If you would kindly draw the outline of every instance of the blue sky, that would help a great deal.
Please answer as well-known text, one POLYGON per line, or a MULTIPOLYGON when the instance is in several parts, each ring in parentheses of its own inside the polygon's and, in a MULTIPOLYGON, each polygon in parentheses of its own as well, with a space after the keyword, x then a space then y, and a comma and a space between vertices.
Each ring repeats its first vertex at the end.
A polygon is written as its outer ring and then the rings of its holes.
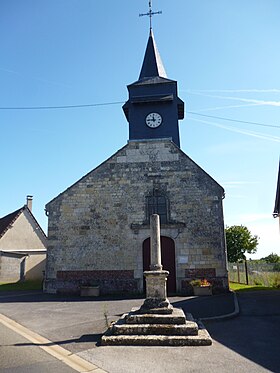
MULTIPOLYGON (((6 108, 54 106, 124 102, 127 98, 126 86, 138 78, 148 37, 149 27, 148 17, 139 18, 138 14, 148 11, 148 0, 101 0, 1 0, 0 5, 0 38, 1 48, 0 71, 0 115, 1 135, 0 139, 1 175, 0 217, 23 206, 27 193, 34 196, 33 213, 46 232, 48 220, 44 214, 44 205, 127 143, 128 126, 119 104, 74 109, 10 110, 6 108)), ((279 72, 280 58, 280 4, 279 0, 173 0, 153 0, 153 10, 162 10, 163 14, 152 17, 154 34, 168 77, 178 81, 179 95, 185 101, 186 115, 180 125, 181 149, 225 188, 224 212, 226 225, 243 224, 260 237, 258 253, 253 258, 266 256, 273 251, 280 255, 278 221, 272 217, 275 198, 280 149, 280 76, 279 72), (202 116, 200 114, 243 121, 255 122, 262 125, 235 122, 202 116)))

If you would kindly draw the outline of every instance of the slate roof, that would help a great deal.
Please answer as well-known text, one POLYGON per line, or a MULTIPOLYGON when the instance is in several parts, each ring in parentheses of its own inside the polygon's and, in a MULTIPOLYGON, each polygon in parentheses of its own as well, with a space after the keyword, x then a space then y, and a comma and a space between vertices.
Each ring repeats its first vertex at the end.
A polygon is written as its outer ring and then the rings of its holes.
POLYGON ((280 162, 279 160, 279 164, 278 179, 277 183, 276 194, 275 205, 273 215, 275 217, 280 217, 280 162))
POLYGON ((139 80, 151 77, 158 77, 167 78, 167 76, 161 59, 154 38, 153 32, 151 29, 147 45, 143 62, 139 78, 139 80))
POLYGON ((28 211, 28 212, 44 236, 46 237, 45 233, 44 232, 37 221, 32 213, 26 205, 24 205, 24 206, 17 210, 7 215, 2 218, 0 218, 0 239, 7 231, 17 219, 24 210, 28 211))

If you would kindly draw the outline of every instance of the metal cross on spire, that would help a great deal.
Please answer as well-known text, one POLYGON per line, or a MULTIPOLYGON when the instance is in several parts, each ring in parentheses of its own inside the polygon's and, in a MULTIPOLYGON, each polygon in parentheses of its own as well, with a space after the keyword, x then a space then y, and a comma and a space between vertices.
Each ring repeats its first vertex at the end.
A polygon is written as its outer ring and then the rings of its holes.
POLYGON ((146 13, 141 13, 140 12, 139 17, 145 16, 149 16, 150 20, 150 31, 152 28, 152 16, 156 14, 162 14, 162 11, 153 12, 152 9, 152 1, 150 0, 149 3, 149 11, 146 13))

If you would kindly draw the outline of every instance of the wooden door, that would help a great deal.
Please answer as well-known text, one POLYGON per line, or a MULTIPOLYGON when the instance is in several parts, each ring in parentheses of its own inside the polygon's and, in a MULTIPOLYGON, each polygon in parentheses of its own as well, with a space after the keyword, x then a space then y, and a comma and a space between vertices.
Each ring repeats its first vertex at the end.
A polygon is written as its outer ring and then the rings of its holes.
MULTIPOLYGON (((173 240, 169 237, 161 236, 161 258, 163 269, 169 271, 169 275, 167 279, 167 291, 168 295, 176 293, 176 277, 175 254, 175 244, 173 240)), ((150 270, 150 237, 143 242, 143 271, 150 270)), ((145 279, 144 281, 144 291, 145 289, 145 279)))

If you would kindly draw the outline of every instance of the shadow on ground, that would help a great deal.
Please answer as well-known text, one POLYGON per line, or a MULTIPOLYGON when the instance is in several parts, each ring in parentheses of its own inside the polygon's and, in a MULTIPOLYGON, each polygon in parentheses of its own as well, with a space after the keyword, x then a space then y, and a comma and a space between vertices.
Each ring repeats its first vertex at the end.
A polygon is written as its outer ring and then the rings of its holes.
POLYGON ((46 343, 31 343, 33 342, 19 343, 18 343, 11 345, 17 347, 28 346, 40 346, 38 347, 47 346, 52 346, 57 345, 64 346, 66 349, 68 344, 72 344, 76 343, 81 344, 81 343, 85 344, 85 349, 87 349, 86 344, 90 343, 90 344, 94 343, 95 345, 99 345, 101 340, 102 334, 85 334, 78 338, 68 339, 64 340, 54 341, 46 343))
POLYGON ((233 319, 221 321, 209 321, 204 323, 212 337, 216 341, 246 358, 274 373, 280 372, 280 351, 279 346, 280 324, 280 291, 267 291, 263 292, 251 292, 238 294, 238 299, 240 308, 240 312, 239 316, 233 319))

